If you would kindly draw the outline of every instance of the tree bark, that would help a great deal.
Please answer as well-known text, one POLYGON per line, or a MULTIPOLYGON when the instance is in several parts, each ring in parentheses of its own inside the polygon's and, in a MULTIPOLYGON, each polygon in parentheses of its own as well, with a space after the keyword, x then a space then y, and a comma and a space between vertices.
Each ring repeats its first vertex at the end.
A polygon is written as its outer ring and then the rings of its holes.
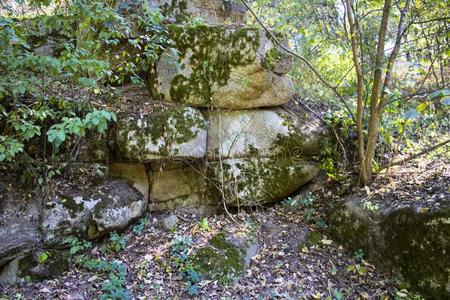
POLYGON ((378 129, 380 122, 380 116, 378 112, 379 104, 378 106, 382 84, 382 72, 384 56, 385 45, 387 33, 388 22, 391 9, 391 0, 386 0, 384 3, 383 11, 380 29, 378 37, 377 49, 375 63, 375 69, 370 101, 370 112, 367 145, 363 164, 365 166, 360 170, 364 170, 364 174, 361 174, 360 179, 360 185, 364 186, 369 184, 372 178, 372 163, 375 153, 378 136, 378 129))
POLYGON ((345 3, 347 13, 346 14, 349 22, 350 38, 351 45, 352 49, 353 59, 357 80, 357 100, 356 123, 357 141, 357 145, 360 169, 360 175, 365 178, 360 178, 363 182, 367 181, 364 161, 365 153, 363 125, 364 99, 364 81, 361 61, 360 60, 361 54, 359 40, 359 35, 356 24, 351 0, 346 0, 345 3))

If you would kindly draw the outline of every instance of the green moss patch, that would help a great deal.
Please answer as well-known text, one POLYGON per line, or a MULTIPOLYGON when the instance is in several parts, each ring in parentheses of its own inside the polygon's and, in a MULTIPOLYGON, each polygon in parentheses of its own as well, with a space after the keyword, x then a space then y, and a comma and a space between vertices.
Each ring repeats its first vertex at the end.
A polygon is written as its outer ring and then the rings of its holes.
POLYGON ((210 242, 210 246, 207 246, 199 250, 194 257, 194 261, 196 268, 204 277, 225 282, 232 281, 243 274, 245 267, 244 251, 237 246, 227 240, 225 233, 219 233, 212 238, 210 242))
POLYGON ((232 30, 226 28, 222 26, 210 26, 206 25, 194 26, 187 26, 171 25, 168 29, 172 38, 175 42, 177 50, 180 52, 179 61, 181 69, 189 67, 181 64, 187 59, 189 66, 192 70, 189 76, 179 74, 172 80, 170 94, 171 98, 175 102, 185 103, 191 97, 197 98, 204 104, 208 104, 211 100, 213 86, 225 86, 229 78, 233 67, 241 66, 245 66, 254 62, 259 44, 259 30, 252 28, 240 28, 232 30))

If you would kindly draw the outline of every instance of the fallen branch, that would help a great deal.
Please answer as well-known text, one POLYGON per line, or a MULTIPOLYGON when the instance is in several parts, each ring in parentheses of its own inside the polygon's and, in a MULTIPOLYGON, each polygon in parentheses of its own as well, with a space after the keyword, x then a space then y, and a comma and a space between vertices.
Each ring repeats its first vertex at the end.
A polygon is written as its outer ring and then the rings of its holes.
POLYGON ((282 49, 289 54, 300 59, 308 66, 324 85, 331 89, 338 97, 339 99, 344 105, 354 121, 356 120, 352 111, 343 97, 337 90, 337 86, 333 86, 325 80, 310 62, 306 58, 299 54, 293 51, 281 43, 256 14, 248 5, 245 0, 241 0, 242 3, 253 16, 257 21, 260 25, 267 33, 276 44, 282 49))
POLYGON ((387 169, 393 166, 401 165, 414 159, 426 154, 439 148, 446 145, 446 144, 450 143, 450 139, 448 139, 438 144, 425 149, 422 151, 412 155, 404 159, 390 163, 387 164, 380 168, 379 172, 385 169, 387 169))

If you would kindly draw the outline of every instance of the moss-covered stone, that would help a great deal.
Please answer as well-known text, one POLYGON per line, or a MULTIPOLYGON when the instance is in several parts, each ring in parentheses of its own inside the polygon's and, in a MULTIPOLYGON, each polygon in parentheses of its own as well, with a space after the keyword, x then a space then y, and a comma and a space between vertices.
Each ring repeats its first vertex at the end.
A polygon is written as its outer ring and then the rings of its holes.
POLYGON ((196 158, 203 157, 206 151, 206 124, 202 115, 198 110, 187 107, 172 107, 168 109, 159 109, 148 115, 140 116, 138 118, 130 117, 118 120, 116 134, 116 143, 119 157, 132 161, 147 162, 157 159, 163 158, 190 157, 196 158))
MULTIPOLYGON (((202 107, 247 108, 265 106, 273 106, 287 102, 293 93, 293 86, 291 81, 287 78, 276 74, 263 66, 264 54, 271 48, 261 44, 261 38, 259 30, 251 27, 239 27, 235 28, 209 25, 189 26, 171 25, 168 29, 172 38, 175 42, 177 53, 168 50, 163 53, 155 71, 149 75, 149 80, 155 88, 154 94, 162 94, 166 101, 182 103, 202 107)), ((272 62, 276 65, 276 57, 272 62)))
POLYGON ((132 221, 140 217, 146 211, 148 200, 127 182, 123 180, 111 180, 99 186, 92 186, 85 190, 80 190, 79 188, 71 186, 66 182, 66 188, 69 186, 63 197, 60 195, 55 195, 51 201, 48 201, 42 211, 42 219, 41 228, 43 235, 43 240, 46 245, 55 246, 63 245, 66 238, 72 236, 91 239, 98 238, 113 230, 118 230, 124 228, 132 221), (70 205, 64 204, 71 203, 70 205))
POLYGON ((248 110, 214 111, 208 114, 209 131, 208 138, 208 151, 207 155, 210 160, 214 160, 230 158, 261 157, 275 157, 280 156, 290 159, 299 159, 320 154, 322 140, 321 135, 324 130, 324 125, 312 119, 307 119, 303 116, 282 109, 276 108, 277 109, 248 110))
POLYGON ((366 211, 357 199, 349 199, 346 203, 333 209, 330 218, 330 228, 334 237, 352 250, 363 249, 364 253, 368 260, 390 272, 395 276, 402 279, 414 290, 418 291, 431 298, 438 299, 446 299, 450 294, 450 264, 448 258, 450 251, 450 207, 446 206, 438 210, 431 211, 419 209, 413 206, 401 207, 392 207, 380 210, 376 213, 366 211))
POLYGON ((202 276, 209 279, 218 280, 223 283, 229 283, 238 279, 243 273, 249 264, 251 256, 255 255, 258 247, 256 239, 254 237, 250 236, 246 238, 237 238, 230 236, 223 232, 221 232, 212 237, 209 243, 209 245, 197 251, 194 257, 194 266, 202 276))
POLYGON ((274 158, 262 158, 230 159, 208 164, 207 174, 208 180, 206 181, 213 196, 219 199, 223 197, 228 204, 234 206, 251 206, 272 203, 285 198, 317 175, 318 170, 315 165, 307 162, 288 159, 281 157, 274 158))

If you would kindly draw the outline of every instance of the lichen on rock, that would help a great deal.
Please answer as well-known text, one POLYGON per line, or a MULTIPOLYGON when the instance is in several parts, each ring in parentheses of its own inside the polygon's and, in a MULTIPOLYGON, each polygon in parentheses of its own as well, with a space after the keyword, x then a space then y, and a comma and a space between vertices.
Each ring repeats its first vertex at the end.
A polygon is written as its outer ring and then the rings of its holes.
POLYGON ((141 162, 149 162, 156 159, 165 158, 175 158, 179 157, 188 158, 200 158, 204 156, 206 151, 206 124, 202 115, 198 110, 188 107, 170 107, 170 108, 156 110, 150 114, 124 118, 119 120, 117 126, 116 135, 117 155, 122 158, 130 161, 141 162))
POLYGON ((398 207, 394 206, 379 208, 377 212, 367 211, 357 197, 351 197, 342 204, 334 208, 330 215, 330 227, 333 237, 352 250, 363 249, 367 260, 378 265, 418 291, 435 299, 443 299, 448 297, 450 284, 450 265, 448 259, 448 253, 450 253, 450 209, 448 204, 438 209, 428 210, 423 210, 413 205, 398 207))
MULTIPOLYGON (((154 82, 154 95, 162 94, 165 101, 181 103, 202 107, 249 108, 280 105, 286 102, 292 97, 294 89, 291 80, 280 72, 276 73, 264 63, 267 53, 272 53, 275 46, 262 35, 258 29, 250 27, 240 27, 234 28, 222 26, 203 25, 199 26, 189 26, 171 25, 169 29, 170 35, 175 42, 176 51, 169 49, 163 53, 156 68, 156 74, 150 74, 150 82, 154 82)), ((274 68, 281 56, 271 58, 274 68)))
POLYGON ((259 244, 257 238, 251 235, 243 236, 235 236, 221 232, 211 238, 208 245, 198 250, 194 257, 194 263, 195 267, 204 278, 218 280, 224 284, 230 283, 238 279, 244 272, 250 263, 250 258, 256 254, 259 248, 259 244))
POLYGON ((107 182, 99 186, 90 187, 90 189, 81 191, 76 188, 72 188, 65 193, 59 193, 54 196, 52 200, 47 202, 43 210, 42 224, 43 240, 46 244, 51 246, 64 244, 65 239, 71 236, 77 236, 83 238, 94 239, 103 236, 108 232, 124 228, 132 221, 140 217, 145 211, 147 206, 148 200, 127 182, 123 180, 108 180, 107 182))
POLYGON ((208 164, 207 174, 208 178, 207 183, 209 187, 208 191, 217 199, 224 198, 227 204, 234 206, 252 206, 276 202, 288 196, 300 187, 315 177, 318 173, 318 169, 314 164, 301 160, 297 160, 284 157, 266 158, 257 158, 238 159, 227 159, 220 162, 212 162, 208 164))

